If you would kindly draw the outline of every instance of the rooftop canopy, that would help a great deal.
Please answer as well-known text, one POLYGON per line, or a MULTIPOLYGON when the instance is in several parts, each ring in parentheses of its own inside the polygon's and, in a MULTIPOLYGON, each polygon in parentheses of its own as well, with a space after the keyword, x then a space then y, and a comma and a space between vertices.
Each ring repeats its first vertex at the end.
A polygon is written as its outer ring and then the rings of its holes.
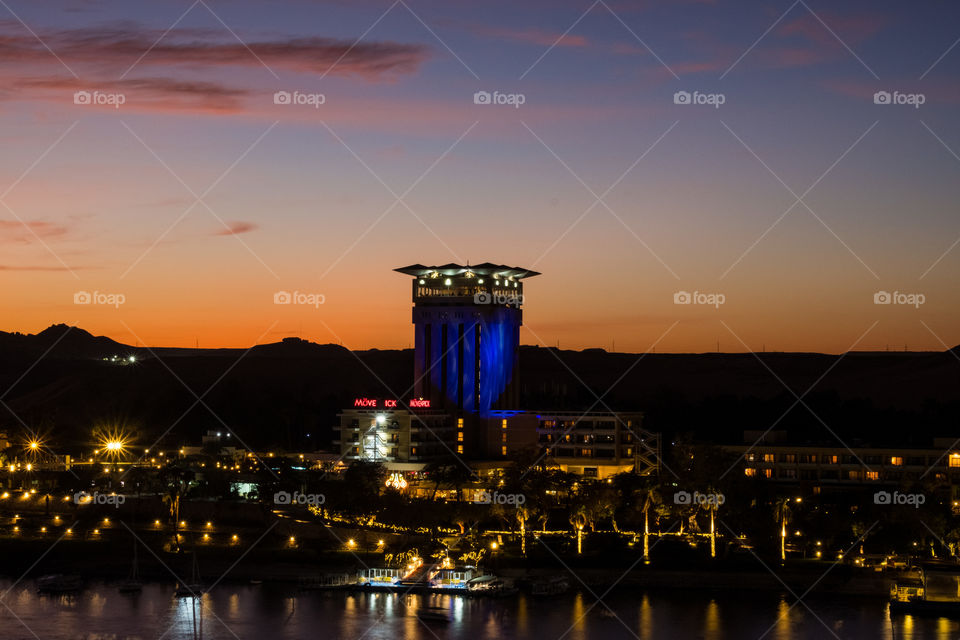
POLYGON ((467 276, 471 274, 479 276, 509 278, 517 280, 541 274, 538 272, 518 267, 513 267, 488 263, 484 263, 476 265, 460 265, 451 263, 446 265, 434 266, 426 266, 418 264, 394 269, 394 271, 416 277, 438 277, 467 276))

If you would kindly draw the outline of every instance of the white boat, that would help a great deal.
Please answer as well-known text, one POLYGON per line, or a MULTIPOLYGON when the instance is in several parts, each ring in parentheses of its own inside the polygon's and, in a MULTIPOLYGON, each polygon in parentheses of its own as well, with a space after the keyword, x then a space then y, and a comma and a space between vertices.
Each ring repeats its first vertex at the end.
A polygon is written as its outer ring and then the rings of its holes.
POLYGON ((494 575, 485 575, 469 580, 466 584, 468 593, 473 595, 494 596, 510 595, 518 591, 511 580, 506 580, 494 575))

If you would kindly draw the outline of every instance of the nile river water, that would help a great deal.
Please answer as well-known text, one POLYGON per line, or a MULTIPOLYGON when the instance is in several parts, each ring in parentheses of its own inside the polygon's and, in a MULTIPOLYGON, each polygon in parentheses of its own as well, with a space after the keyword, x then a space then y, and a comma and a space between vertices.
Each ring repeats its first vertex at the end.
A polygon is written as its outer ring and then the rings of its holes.
POLYGON ((504 638, 509 639, 568 640, 628 638, 676 640, 689 639, 805 640, 827 638, 882 640, 960 638, 960 623, 944 619, 898 618, 892 621, 882 600, 808 596, 801 604, 777 594, 744 592, 619 591, 603 597, 611 612, 586 591, 539 599, 523 595, 497 600, 441 595, 409 595, 386 593, 298 592, 293 588, 221 583, 203 597, 202 620, 198 607, 191 607, 191 600, 174 598, 174 584, 150 584, 138 595, 121 595, 113 584, 90 584, 77 596, 38 596, 32 579, 18 583, 0 582, 3 595, 0 610, 0 638, 21 639, 131 640, 148 639, 184 640, 189 638, 270 640, 278 638, 335 640, 460 639, 504 638), (422 606, 441 607, 449 612, 451 622, 424 624, 415 613, 422 606))

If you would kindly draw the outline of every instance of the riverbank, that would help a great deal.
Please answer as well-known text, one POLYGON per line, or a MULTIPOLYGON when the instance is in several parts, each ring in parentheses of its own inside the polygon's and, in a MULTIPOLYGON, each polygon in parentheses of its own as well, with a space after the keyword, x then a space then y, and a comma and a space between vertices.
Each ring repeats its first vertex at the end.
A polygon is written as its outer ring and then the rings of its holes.
MULTIPOLYGON (((625 567, 609 568, 544 569, 513 566, 502 560, 490 570, 498 575, 520 582, 555 576, 566 576, 573 589, 588 589, 598 592, 614 587, 621 590, 642 589, 753 591, 803 593, 810 589, 813 593, 885 597, 896 575, 891 572, 876 572, 843 565, 812 561, 792 564, 773 573, 761 568, 667 569, 640 564, 629 571, 625 567)), ((200 575, 212 581, 220 578, 232 582, 261 581, 292 584, 298 584, 331 574, 354 572, 362 568, 382 566, 382 555, 287 549, 237 547, 196 546, 200 575)), ((50 573, 76 573, 88 580, 121 580, 129 574, 133 552, 133 543, 121 545, 108 541, 70 540, 6 539, 0 547, 0 564, 3 575, 15 580, 23 576, 31 578, 50 573)), ((186 579, 192 574, 192 553, 173 553, 163 550, 161 536, 145 536, 138 549, 138 569, 142 579, 154 581, 186 579)))

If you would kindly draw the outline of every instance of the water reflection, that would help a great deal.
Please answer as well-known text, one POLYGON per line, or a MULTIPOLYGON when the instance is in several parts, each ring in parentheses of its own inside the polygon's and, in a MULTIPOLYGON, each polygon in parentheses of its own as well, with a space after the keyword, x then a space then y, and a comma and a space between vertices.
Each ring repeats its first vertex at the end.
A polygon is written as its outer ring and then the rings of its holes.
POLYGON ((585 625, 586 624, 584 619, 586 615, 584 604, 583 594, 578 592, 575 597, 572 610, 572 630, 576 631, 578 635, 582 636, 585 625))
MULTIPOLYGON (((680 591, 616 591, 605 596, 600 604, 591 594, 573 593, 548 598, 518 597, 499 599, 469 598, 440 594, 360 593, 298 591, 293 585, 240 585, 221 583, 199 603, 189 598, 174 598, 171 584, 147 584, 140 595, 120 596, 115 585, 90 584, 76 597, 37 596, 33 582, 15 585, 3 601, 23 623, 5 612, 3 637, 77 638, 114 637, 144 640, 165 634, 168 640, 187 640, 202 631, 207 640, 286 637, 364 638, 368 640, 447 640, 530 640, 561 637, 577 640, 638 637, 642 640, 669 638, 699 638, 713 640, 766 637, 781 640, 808 640, 838 636, 845 640, 960 639, 960 622, 944 619, 928 619, 906 616, 890 618, 883 599, 849 599, 811 595, 795 606, 778 594, 680 591), (450 621, 423 622, 416 616, 421 607, 439 607, 450 614, 450 621)), ((0 593, 13 584, 0 582, 0 593)))
POLYGON ((649 596, 645 594, 642 598, 639 610, 639 624, 640 636, 642 640, 653 640, 653 612, 649 596))
POLYGON ((706 607, 704 631, 703 636, 705 640, 718 640, 723 637, 722 632, 720 616, 720 608, 715 600, 710 600, 706 607))
POLYGON ((787 603, 786 599, 781 599, 777 608, 777 620, 775 624, 775 630, 773 636, 776 640, 792 640, 791 625, 791 616, 794 609, 787 603))

